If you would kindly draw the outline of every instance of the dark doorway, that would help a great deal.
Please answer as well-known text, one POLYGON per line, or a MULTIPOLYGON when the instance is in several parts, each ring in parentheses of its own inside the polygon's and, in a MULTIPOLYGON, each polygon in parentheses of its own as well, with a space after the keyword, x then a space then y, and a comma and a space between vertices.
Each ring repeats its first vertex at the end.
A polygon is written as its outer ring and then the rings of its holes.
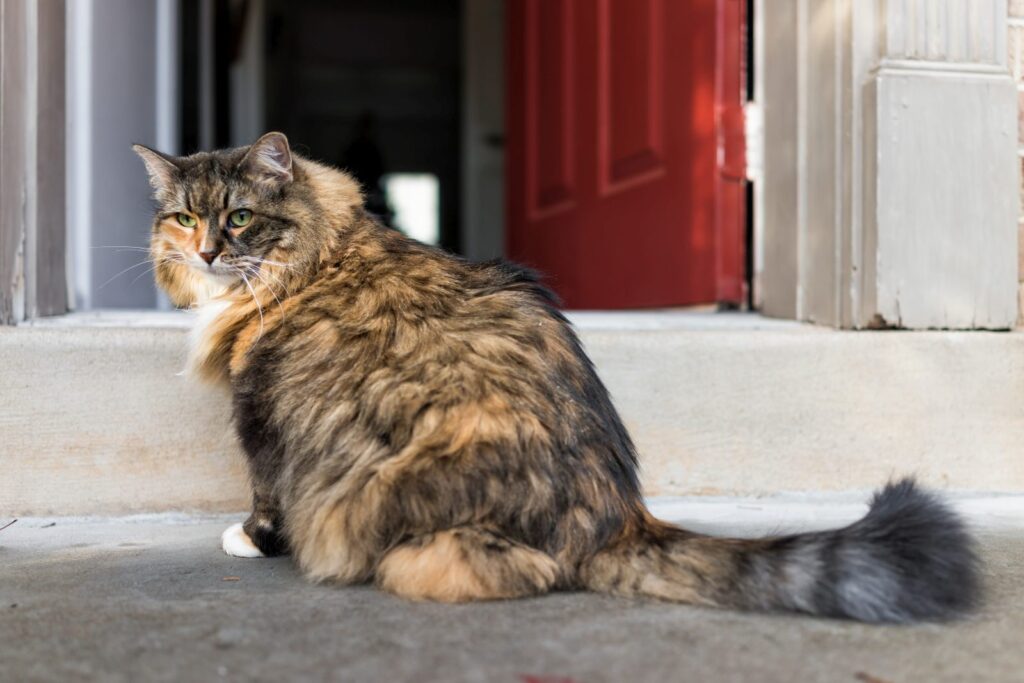
POLYGON ((459 0, 238 0, 188 0, 182 4, 182 152, 248 143, 263 131, 280 130, 287 134, 296 152, 349 170, 365 185, 368 208, 414 237, 460 252, 460 127, 463 7, 459 0))
POLYGON ((267 13, 266 126, 287 133, 299 152, 348 169, 366 185, 369 204, 378 213, 386 213, 385 185, 390 174, 413 174, 428 181, 434 176, 438 195, 438 243, 456 252, 459 247, 459 207, 460 3, 456 0, 347 0, 342 3, 325 0, 270 0, 267 13))

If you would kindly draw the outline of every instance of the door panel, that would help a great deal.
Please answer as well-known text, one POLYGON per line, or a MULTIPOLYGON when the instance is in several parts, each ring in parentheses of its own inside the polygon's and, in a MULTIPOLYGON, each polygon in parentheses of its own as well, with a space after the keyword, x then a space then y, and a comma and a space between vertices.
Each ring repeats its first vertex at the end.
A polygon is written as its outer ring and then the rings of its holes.
POLYGON ((529 119, 527 130, 528 174, 531 180, 530 214, 531 220, 540 220, 568 209, 573 204, 574 168, 573 160, 575 135, 573 128, 575 121, 573 78, 573 31, 572 0, 529 2, 529 22, 539 28, 532 35, 526 50, 529 73, 526 85, 525 102, 529 119))
POLYGON ((717 78, 719 13, 715 0, 680 2, 661 0, 509 0, 507 23, 508 106, 507 245, 510 257, 540 270, 570 308, 628 308, 707 303, 730 298, 731 291, 718 285, 722 262, 742 264, 742 253, 720 253, 742 245, 742 239, 719 240, 719 222, 742 220, 742 207, 723 207, 737 197, 719 192, 718 147, 720 143, 717 105, 723 79, 717 78))
POLYGON ((663 106, 663 80, 659 73, 664 56, 660 26, 662 0, 640 0, 630 4, 629 11, 623 11, 623 3, 600 0, 598 6, 598 136, 601 194, 606 195, 659 177, 665 172, 663 140, 664 117, 663 106))

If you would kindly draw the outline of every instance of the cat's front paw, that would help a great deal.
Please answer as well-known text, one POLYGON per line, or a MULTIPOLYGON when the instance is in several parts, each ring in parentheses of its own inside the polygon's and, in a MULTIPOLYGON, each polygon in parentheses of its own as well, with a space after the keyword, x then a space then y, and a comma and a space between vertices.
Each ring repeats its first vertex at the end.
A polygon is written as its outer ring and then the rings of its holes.
POLYGON ((264 557, 264 555, 245 532, 242 523, 237 523, 226 529, 222 534, 222 548, 226 554, 236 557, 249 558, 264 557))

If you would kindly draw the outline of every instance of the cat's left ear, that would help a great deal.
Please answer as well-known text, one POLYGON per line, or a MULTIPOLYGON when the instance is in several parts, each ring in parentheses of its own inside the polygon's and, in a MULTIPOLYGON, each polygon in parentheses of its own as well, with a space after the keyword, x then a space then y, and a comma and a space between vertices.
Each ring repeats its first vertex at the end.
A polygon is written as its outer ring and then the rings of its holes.
POLYGON ((293 179, 292 166, 292 157, 287 137, 281 132, 271 132, 264 135, 251 145, 241 163, 243 170, 256 180, 262 182, 266 182, 278 187, 282 186, 293 179))

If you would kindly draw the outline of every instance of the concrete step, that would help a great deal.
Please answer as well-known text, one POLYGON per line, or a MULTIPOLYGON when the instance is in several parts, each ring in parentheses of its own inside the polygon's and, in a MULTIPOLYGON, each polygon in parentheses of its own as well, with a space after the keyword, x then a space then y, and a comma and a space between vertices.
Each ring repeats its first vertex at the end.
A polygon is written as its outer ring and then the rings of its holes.
MULTIPOLYGON (((866 491, 892 477, 913 472, 930 485, 957 491, 1024 493, 1024 334, 969 332, 842 332, 736 314, 654 312, 621 314, 574 313, 582 337, 639 447, 645 491, 651 495, 763 495, 804 491, 866 491)), ((178 375, 183 362, 188 317, 183 314, 93 314, 0 331, 0 515, 115 514, 177 510, 239 511, 247 505, 244 466, 228 423, 229 397, 178 375)))

